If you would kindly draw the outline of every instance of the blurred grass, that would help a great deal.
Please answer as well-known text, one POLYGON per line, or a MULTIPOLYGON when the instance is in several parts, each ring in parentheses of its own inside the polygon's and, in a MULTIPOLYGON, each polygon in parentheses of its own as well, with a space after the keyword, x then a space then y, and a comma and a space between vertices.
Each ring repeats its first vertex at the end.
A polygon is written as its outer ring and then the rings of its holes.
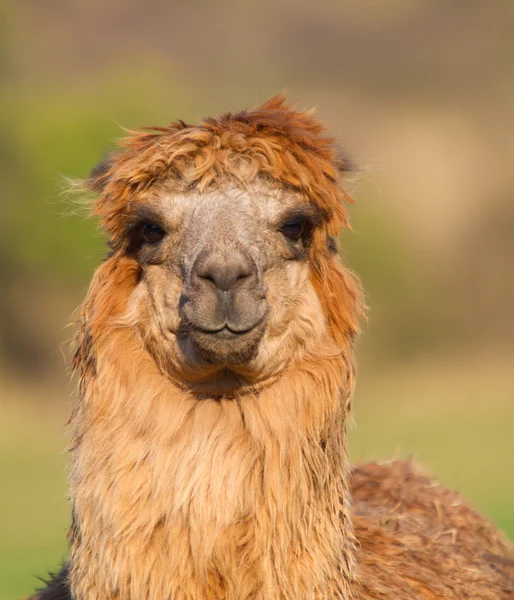
MULTIPOLYGON (((361 369, 356 397, 356 427, 349 432, 352 460, 385 459, 395 456, 412 456, 447 485, 458 489, 512 538, 514 534, 514 512, 510 503, 514 493, 514 472, 512 468, 514 431, 514 383, 510 369, 514 357, 506 355, 501 361, 496 353, 493 358, 474 357, 426 359, 376 371, 369 361, 361 369)), ((66 501, 65 453, 66 439, 64 427, 69 408, 64 401, 49 403, 30 401, 32 392, 20 393, 16 390, 3 390, 0 425, 0 478, 4 492, 0 497, 1 532, 0 543, 0 600, 18 598, 30 593, 38 585, 35 575, 44 576, 48 569, 56 569, 66 553, 65 539, 69 510, 66 501)))
POLYGON ((66 446, 63 424, 66 420, 65 411, 60 412, 49 403, 34 402, 35 397, 28 398, 26 393, 2 389, 0 409, 0 479, 3 492, 0 496, 0 600, 10 600, 24 596, 40 585, 35 576, 44 577, 50 569, 55 569, 66 556, 66 533, 68 525, 68 514, 65 467, 67 459, 64 450, 66 446))

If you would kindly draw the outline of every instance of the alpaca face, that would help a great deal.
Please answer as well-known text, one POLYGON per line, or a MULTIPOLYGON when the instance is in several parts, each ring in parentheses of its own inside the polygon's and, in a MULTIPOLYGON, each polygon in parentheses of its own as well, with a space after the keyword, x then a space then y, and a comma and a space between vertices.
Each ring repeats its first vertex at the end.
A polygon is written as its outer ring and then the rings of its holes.
POLYGON ((244 190, 230 187, 206 194, 195 193, 182 195, 158 189, 136 205, 128 231, 128 250, 139 264, 141 276, 128 307, 132 320, 136 320, 144 340, 163 367, 178 370, 190 380, 218 378, 215 385, 220 386, 220 374, 240 383, 240 377, 265 379, 280 371, 290 359, 324 331, 324 320, 321 308, 309 278, 309 248, 314 229, 322 223, 319 209, 297 195, 271 188, 261 183, 244 190))

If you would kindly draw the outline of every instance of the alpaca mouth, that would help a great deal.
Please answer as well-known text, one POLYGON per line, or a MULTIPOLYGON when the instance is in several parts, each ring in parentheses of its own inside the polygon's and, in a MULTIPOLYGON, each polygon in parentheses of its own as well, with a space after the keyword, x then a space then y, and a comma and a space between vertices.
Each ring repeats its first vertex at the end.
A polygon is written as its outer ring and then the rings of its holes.
POLYGON ((260 323, 251 326, 243 329, 238 329, 227 324, 219 328, 206 328, 198 327, 197 330, 201 333, 208 335, 215 336, 220 339, 233 339, 247 334, 257 327, 260 323))
POLYGON ((250 361, 256 354, 265 329, 265 318, 249 326, 239 327, 226 323, 220 327, 206 327, 192 326, 189 330, 187 335, 191 340, 195 349, 200 356, 211 363, 223 365, 241 365, 250 361))

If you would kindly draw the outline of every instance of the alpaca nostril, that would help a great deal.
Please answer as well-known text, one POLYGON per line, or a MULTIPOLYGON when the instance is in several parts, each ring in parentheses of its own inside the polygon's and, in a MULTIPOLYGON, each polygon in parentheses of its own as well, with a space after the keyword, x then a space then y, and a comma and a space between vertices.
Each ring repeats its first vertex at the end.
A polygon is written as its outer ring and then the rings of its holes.
POLYGON ((256 273, 256 267, 251 257, 241 250, 234 251, 230 255, 211 252, 205 250, 200 253, 193 268, 193 276, 202 280, 208 281, 221 291, 228 292, 238 283, 249 278, 256 273))
POLYGON ((215 280, 213 276, 211 274, 207 273, 198 273, 196 274, 198 278, 210 281, 215 284, 215 280))

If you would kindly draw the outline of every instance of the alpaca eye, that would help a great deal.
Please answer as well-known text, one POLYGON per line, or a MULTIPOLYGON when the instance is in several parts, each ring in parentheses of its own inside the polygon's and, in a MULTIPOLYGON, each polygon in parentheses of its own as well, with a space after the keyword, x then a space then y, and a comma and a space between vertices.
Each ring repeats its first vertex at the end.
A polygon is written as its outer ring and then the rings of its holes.
POLYGON ((150 244, 154 244, 162 240, 166 232, 160 227, 154 224, 150 223, 142 223, 140 226, 140 235, 143 242, 150 244))
POLYGON ((304 232, 305 226, 305 220, 293 220, 286 223, 282 226, 280 230, 283 235, 287 238, 294 241, 299 240, 304 232))

